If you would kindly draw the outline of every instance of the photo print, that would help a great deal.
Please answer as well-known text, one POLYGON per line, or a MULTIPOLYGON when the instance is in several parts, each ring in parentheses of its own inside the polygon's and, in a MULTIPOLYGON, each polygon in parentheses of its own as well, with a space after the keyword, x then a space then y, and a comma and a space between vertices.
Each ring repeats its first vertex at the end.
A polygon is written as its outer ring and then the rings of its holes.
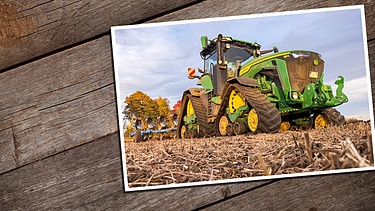
POLYGON ((364 6, 354 6, 252 15, 121 26, 115 26, 111 28, 117 103, 125 191, 130 191, 225 183, 370 170, 374 170, 372 133, 374 124, 365 21, 364 16, 364 6))

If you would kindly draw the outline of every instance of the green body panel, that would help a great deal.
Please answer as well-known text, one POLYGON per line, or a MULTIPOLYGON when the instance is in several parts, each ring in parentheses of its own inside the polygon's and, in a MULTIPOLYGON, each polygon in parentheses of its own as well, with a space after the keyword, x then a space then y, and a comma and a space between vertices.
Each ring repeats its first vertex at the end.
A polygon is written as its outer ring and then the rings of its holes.
POLYGON ((184 117, 184 121, 185 125, 186 125, 189 127, 186 129, 191 130, 198 129, 198 123, 197 125, 196 115, 194 114, 190 116, 186 116, 184 117))
MULTIPOLYGON (((344 94, 342 90, 343 90, 344 86, 344 78, 341 76, 339 76, 339 79, 335 81, 335 84, 339 86, 337 87, 336 92, 336 96, 334 96, 331 100, 327 101, 325 105, 327 106, 331 106, 331 107, 339 105, 343 103, 349 102, 348 101, 348 97, 344 94)), ((332 90, 331 91, 332 93, 332 90)))
POLYGON ((216 96, 212 98, 211 101, 216 104, 220 105, 221 103, 221 97, 220 96, 216 96))
POLYGON ((214 88, 212 82, 211 77, 208 75, 203 75, 199 80, 197 84, 197 85, 201 85, 205 90, 205 92, 206 94, 212 91, 213 91, 214 88))
POLYGON ((259 57, 250 61, 243 65, 243 67, 242 67, 239 75, 241 76, 250 71, 249 75, 250 77, 255 75, 258 71, 259 73, 258 68, 254 68, 254 66, 259 65, 261 65, 256 67, 265 67, 268 65, 270 65, 270 63, 269 63, 271 59, 275 58, 289 55, 291 53, 288 51, 286 52, 282 52, 273 54, 266 56, 259 57))
MULTIPOLYGON (((210 106, 216 104, 221 106, 224 87, 231 83, 242 83, 238 80, 234 82, 233 77, 237 78, 241 77, 254 79, 259 85, 259 89, 264 95, 279 111, 283 121, 289 121, 299 125, 308 125, 312 123, 311 113, 322 111, 325 108, 338 106, 348 101, 347 96, 343 93, 344 83, 344 79, 341 75, 335 83, 337 86, 335 94, 331 86, 324 84, 323 80, 324 74, 324 62, 318 53, 306 50, 294 50, 279 52, 275 46, 273 50, 260 51, 260 45, 255 42, 249 42, 224 36, 209 40, 206 35, 201 38, 201 44, 203 49, 200 53, 205 62, 204 74, 200 77, 197 84, 203 86, 205 94, 210 96, 205 98, 207 102, 202 104, 210 106), (235 70, 235 76, 229 76, 229 70, 235 70), (209 62, 213 62, 214 66, 208 66, 209 62), (222 74, 222 71, 228 71, 228 73, 222 74), (240 59, 235 58, 238 56, 243 57, 240 59), (234 63, 236 68, 232 68, 234 63)), ((242 121, 247 121, 247 114, 252 107, 247 105, 237 109, 235 113, 231 114, 227 108, 226 113, 231 122, 242 121)), ((189 128, 197 128, 196 115, 184 118, 185 124, 189 125, 189 128)), ((215 117, 215 113, 210 113, 211 107, 207 108, 207 116, 215 117)), ((244 86, 253 86, 246 83, 244 86)))
POLYGON ((230 121, 233 122, 237 121, 241 116, 243 112, 244 111, 248 111, 249 109, 250 108, 246 105, 244 106, 243 106, 239 108, 238 108, 236 112, 232 114, 229 111, 229 109, 227 109, 227 114, 230 121))

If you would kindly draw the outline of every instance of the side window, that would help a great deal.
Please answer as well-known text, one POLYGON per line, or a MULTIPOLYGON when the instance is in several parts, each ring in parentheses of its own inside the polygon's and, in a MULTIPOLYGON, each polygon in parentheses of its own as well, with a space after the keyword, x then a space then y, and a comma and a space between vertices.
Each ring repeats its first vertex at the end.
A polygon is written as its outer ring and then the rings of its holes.
POLYGON ((215 50, 215 53, 214 53, 208 57, 205 61, 205 71, 210 73, 213 74, 213 67, 217 62, 217 54, 215 50))
POLYGON ((228 78, 232 78, 235 77, 236 63, 234 62, 230 62, 227 64, 228 78))

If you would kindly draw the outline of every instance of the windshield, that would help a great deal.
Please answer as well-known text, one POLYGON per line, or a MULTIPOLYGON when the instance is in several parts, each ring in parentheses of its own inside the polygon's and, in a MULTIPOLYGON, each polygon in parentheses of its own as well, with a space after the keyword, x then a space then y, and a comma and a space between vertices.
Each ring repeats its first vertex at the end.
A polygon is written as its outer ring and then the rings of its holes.
POLYGON ((230 48, 225 51, 225 61, 229 62, 228 63, 232 62, 236 62, 238 60, 244 61, 248 59, 253 55, 247 51, 243 48, 237 46, 233 46, 233 44, 230 48))
MULTIPOLYGON (((242 62, 247 60, 253 55, 247 51, 242 47, 235 46, 231 46, 230 48, 226 50, 224 54, 225 62, 229 68, 235 69, 236 63, 238 61, 242 62)), ((204 68, 205 68, 205 72, 213 73, 213 67, 217 62, 217 52, 216 50, 206 58, 204 68)))

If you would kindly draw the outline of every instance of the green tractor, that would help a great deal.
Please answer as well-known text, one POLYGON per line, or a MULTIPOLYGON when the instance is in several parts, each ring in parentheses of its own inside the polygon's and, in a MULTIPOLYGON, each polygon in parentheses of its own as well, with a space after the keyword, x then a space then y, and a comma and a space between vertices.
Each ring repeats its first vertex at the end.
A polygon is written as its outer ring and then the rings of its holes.
POLYGON ((191 79, 198 78, 198 84, 203 88, 190 88, 183 93, 176 135, 180 138, 189 138, 211 136, 237 135, 247 133, 273 133, 287 130, 291 128, 321 128, 331 125, 341 125, 345 123, 345 119, 334 107, 348 101, 347 96, 343 93, 344 79, 341 75, 335 83, 338 87, 334 96, 331 86, 323 83, 324 69, 324 62, 317 52, 302 50, 295 50, 279 52, 275 46, 272 50, 261 51, 259 43, 253 43, 219 35, 216 39, 210 40, 205 36, 201 37, 202 47, 200 54, 204 62, 204 69, 197 68, 201 75, 196 75, 193 68, 188 69, 188 77, 191 79))

